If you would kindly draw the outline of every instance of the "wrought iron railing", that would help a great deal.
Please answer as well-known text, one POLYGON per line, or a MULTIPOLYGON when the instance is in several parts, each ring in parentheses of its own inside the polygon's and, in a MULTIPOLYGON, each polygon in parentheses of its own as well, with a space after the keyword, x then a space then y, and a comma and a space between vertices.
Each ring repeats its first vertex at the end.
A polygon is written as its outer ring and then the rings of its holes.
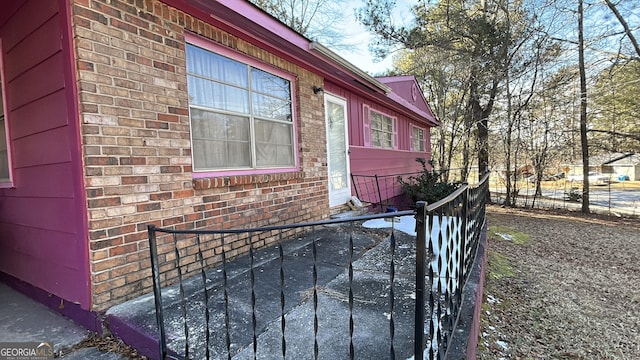
POLYGON ((383 212, 389 207, 397 209, 402 206, 404 202, 402 189, 398 179, 400 176, 403 180, 407 180, 412 176, 420 175, 420 172, 409 173, 382 175, 351 174, 352 183, 355 194, 361 201, 368 203, 383 212))
MULTIPOLYGON (((383 212, 390 207, 394 209, 401 209, 405 208, 410 199, 404 195, 402 187, 397 179, 401 178, 405 182, 411 183, 413 178, 420 176, 423 172, 412 172, 410 173, 388 174, 384 175, 372 174, 351 174, 352 186, 356 196, 362 201, 371 204, 374 208, 383 212)), ((439 176, 442 181, 451 182, 467 182, 461 180, 462 168, 453 168, 451 169, 438 169, 434 170, 439 176)))
POLYGON ((470 270, 485 221, 484 195, 487 190, 486 178, 477 186, 463 186, 448 198, 431 205, 417 203, 417 210, 251 229, 213 230, 188 230, 148 227, 159 342, 158 357, 175 359, 350 358, 444 358, 455 325, 461 302, 461 290, 470 270), (389 228, 372 234, 361 227, 363 221, 386 221, 389 228), (397 229, 406 219, 415 220, 415 236, 405 234, 397 229))
POLYGON ((424 356, 430 358, 445 358, 448 345, 452 338, 462 302, 462 291, 471 270, 482 234, 486 227, 485 208, 488 189, 488 175, 487 173, 477 185, 470 186, 466 184, 447 197, 433 204, 417 202, 416 221, 417 240, 416 273, 416 324, 423 323, 426 328, 415 328, 416 344, 424 344, 424 356), (420 241, 421 237, 428 240, 424 242, 420 241), (421 314, 421 310, 425 310, 427 314, 421 314))

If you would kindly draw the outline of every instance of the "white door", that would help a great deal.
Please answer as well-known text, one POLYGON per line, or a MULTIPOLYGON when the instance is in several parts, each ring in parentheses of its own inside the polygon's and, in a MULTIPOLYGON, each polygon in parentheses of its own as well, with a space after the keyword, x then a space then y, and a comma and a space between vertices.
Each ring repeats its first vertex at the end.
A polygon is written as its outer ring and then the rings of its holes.
POLYGON ((347 127, 348 126, 346 100, 325 93, 325 103, 327 138, 328 170, 329 186, 329 194, 330 206, 337 206, 345 203, 351 198, 350 172, 349 165, 347 127))

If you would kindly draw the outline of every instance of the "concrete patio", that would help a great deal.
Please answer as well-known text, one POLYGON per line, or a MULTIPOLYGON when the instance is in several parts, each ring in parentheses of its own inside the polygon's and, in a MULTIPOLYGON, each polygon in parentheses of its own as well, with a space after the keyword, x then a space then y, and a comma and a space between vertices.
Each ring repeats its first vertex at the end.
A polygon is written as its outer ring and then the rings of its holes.
MULTIPOLYGON (((251 275, 248 257, 243 257, 226 264, 230 352, 233 359, 253 358, 255 335, 257 355, 260 359, 283 359, 281 311, 284 311, 284 335, 287 359, 313 359, 315 338, 318 345, 318 357, 322 359, 349 358, 351 338, 353 342, 355 358, 389 358, 391 349, 390 324, 391 314, 389 294, 393 293, 393 347, 396 358, 403 359, 413 356, 415 280, 415 237, 395 230, 394 280, 392 293, 390 278, 390 229, 366 229, 358 225, 335 225, 317 228, 305 235, 282 243, 284 256, 282 260, 284 308, 281 308, 280 266, 279 249, 275 247, 254 252, 255 334, 252 323, 251 275), (349 310, 349 235, 353 238, 352 310, 354 326, 350 337, 349 310), (314 312, 313 288, 313 241, 316 241, 317 308, 314 312), (318 329, 314 337, 314 315, 317 315, 318 329)), ((195 276, 184 283, 187 319, 186 329, 183 319, 180 291, 177 285, 163 289, 164 314, 169 353, 185 354, 186 331, 189 339, 189 357, 205 358, 206 347, 204 294, 201 277, 195 276)), ((113 333, 145 354, 155 358, 158 353, 158 336, 153 295, 149 294, 111 308, 107 314, 110 328, 113 333)), ((210 342, 209 346, 211 358, 227 358, 224 295, 221 268, 215 268, 207 272, 210 342)))
POLYGON ((0 334, 0 342, 49 342, 52 346, 55 355, 68 360, 123 360, 128 359, 121 354, 110 352, 103 352, 95 347, 79 345, 90 335, 90 331, 82 326, 12 288, 0 282, 0 334))
MULTIPOLYGON (((391 358, 391 319, 393 319, 393 352, 396 359, 408 359, 413 357, 415 309, 415 236, 409 235, 414 224, 404 219, 394 222, 394 282, 391 288, 390 260, 392 256, 390 245, 391 223, 378 218, 376 227, 389 226, 381 229, 366 228, 359 224, 316 227, 310 232, 282 243, 282 262, 279 256, 280 249, 276 246, 254 252, 253 293, 255 297, 255 313, 252 309, 252 300, 250 262, 247 256, 229 262, 226 267, 227 277, 228 321, 225 317, 224 294, 221 267, 207 271, 210 344, 209 355, 212 359, 227 358, 228 348, 233 359, 253 359, 254 348, 259 359, 283 359, 283 323, 286 359, 310 359, 314 357, 314 346, 317 341, 318 359, 341 359, 350 357, 351 340, 355 359, 391 358), (351 287, 353 299, 349 306, 349 236, 353 242, 351 287), (317 306, 314 306, 313 259, 313 241, 316 245, 315 253, 317 306), (393 313, 390 306, 390 294, 393 294, 393 313), (353 332, 350 331, 350 313, 353 319, 353 332), (227 348, 226 320, 228 325, 229 344, 227 348), (314 331, 314 317, 317 317, 317 331, 314 331), (255 314, 255 334, 252 318, 255 314)), ((55 351, 70 359, 126 359, 125 355, 101 352, 97 348, 77 346, 91 334, 85 328, 7 286, 0 284, 0 299, 5 306, 0 311, 0 341, 51 341, 55 351)), ((187 320, 185 329, 180 291, 177 285, 162 289, 169 355, 183 356, 187 331, 189 340, 189 358, 199 359, 206 358, 205 306, 203 286, 200 275, 184 281, 187 320)), ((153 294, 149 294, 111 308, 107 313, 105 325, 116 336, 151 358, 159 358, 159 340, 153 294)), ((478 300, 482 298, 482 264, 485 248, 481 246, 473 272, 465 289, 464 302, 454 341, 450 344, 451 358, 464 357, 470 346, 474 348, 475 313, 479 311, 478 300)))

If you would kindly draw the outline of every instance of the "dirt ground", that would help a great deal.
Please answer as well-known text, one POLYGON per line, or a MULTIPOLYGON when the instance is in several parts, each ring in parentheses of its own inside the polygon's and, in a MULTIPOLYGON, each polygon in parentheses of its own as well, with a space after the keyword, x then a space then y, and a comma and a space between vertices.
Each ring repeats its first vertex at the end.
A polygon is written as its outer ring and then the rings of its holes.
POLYGON ((578 214, 532 210, 514 210, 493 206, 488 208, 489 231, 488 262, 478 353, 478 359, 640 359, 640 219, 614 219, 597 216, 583 216, 578 214))

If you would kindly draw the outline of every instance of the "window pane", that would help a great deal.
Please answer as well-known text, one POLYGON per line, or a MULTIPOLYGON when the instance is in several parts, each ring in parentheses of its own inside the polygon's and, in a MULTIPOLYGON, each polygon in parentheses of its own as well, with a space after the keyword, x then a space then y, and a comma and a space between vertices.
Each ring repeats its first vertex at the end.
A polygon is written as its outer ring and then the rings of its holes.
POLYGON ((191 119, 194 165, 194 170, 207 170, 231 168, 245 168, 251 166, 251 160, 249 118, 215 113, 191 108, 191 119))
POLYGON ((377 113, 371 113, 371 128, 377 130, 381 130, 382 128, 381 119, 381 115, 377 113))
POLYGON ((370 115, 371 123, 371 142, 373 146, 387 148, 393 148, 393 119, 389 117, 376 112, 371 111, 370 115))
POLYGON ((257 167, 282 166, 290 166, 294 165, 294 157, 292 125, 263 120, 255 120, 256 155, 257 167))
POLYGON ((252 67, 251 72, 252 86, 251 84, 252 91, 268 94, 272 96, 287 100, 291 99, 290 82, 287 80, 252 67))
POLYGON ((248 69, 247 65, 239 62, 192 45, 187 44, 186 50, 187 66, 187 73, 194 74, 210 79, 239 86, 240 87, 248 88, 248 69))
POLYGON ((414 127, 413 130, 413 144, 414 150, 419 151, 423 151, 425 150, 424 145, 424 130, 419 128, 414 127))
POLYGON ((264 95, 253 93, 253 101, 252 105, 253 109, 253 114, 257 116, 272 119, 287 121, 292 121, 291 106, 289 101, 276 98, 264 95))
POLYGON ((189 101, 191 105, 195 105, 247 114, 249 113, 248 91, 243 89, 215 82, 201 78, 188 75, 188 85, 189 101))
POLYGON ((381 147, 382 146, 381 144, 380 135, 381 135, 379 131, 373 131, 372 134, 372 139, 371 141, 373 145, 377 147, 381 147))
POLYGON ((393 120, 390 118, 386 117, 384 118, 385 122, 385 131, 392 133, 393 131, 393 120))
POLYGON ((391 134, 385 133, 383 134, 384 138, 382 145, 383 147, 388 148, 392 148, 392 139, 391 134))
POLYGON ((293 118, 291 81, 261 70, 253 68, 249 65, 211 52, 192 45, 187 45, 187 74, 192 132, 192 146, 194 167, 194 171, 295 166, 295 148, 293 132, 293 118))
POLYGON ((424 131, 423 129, 415 128, 414 126, 413 131, 413 146, 414 150, 420 151, 424 151, 424 131))
POLYGON ((392 138, 391 134, 380 132, 375 132, 377 133, 373 133, 372 142, 374 146, 382 147, 387 148, 391 148, 392 146, 392 138))

